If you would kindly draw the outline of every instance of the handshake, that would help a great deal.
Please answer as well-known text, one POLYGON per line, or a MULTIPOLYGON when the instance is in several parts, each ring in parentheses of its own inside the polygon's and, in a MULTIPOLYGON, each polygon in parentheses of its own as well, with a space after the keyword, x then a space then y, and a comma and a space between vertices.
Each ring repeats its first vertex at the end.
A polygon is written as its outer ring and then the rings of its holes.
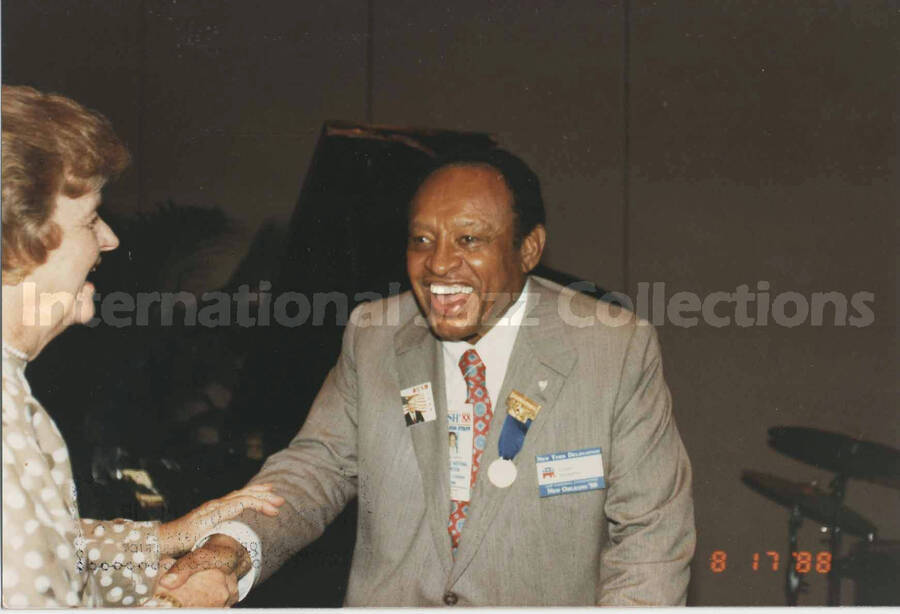
POLYGON ((238 579, 250 571, 255 563, 250 551, 255 548, 255 544, 242 545, 238 540, 223 534, 212 534, 200 548, 193 549, 198 541, 220 524, 250 509, 268 516, 276 516, 285 499, 273 493, 271 484, 253 484, 205 504, 178 519, 160 526, 159 539, 161 558, 159 567, 161 575, 153 598, 144 605, 159 605, 161 601, 176 607, 229 607, 238 601, 238 579))

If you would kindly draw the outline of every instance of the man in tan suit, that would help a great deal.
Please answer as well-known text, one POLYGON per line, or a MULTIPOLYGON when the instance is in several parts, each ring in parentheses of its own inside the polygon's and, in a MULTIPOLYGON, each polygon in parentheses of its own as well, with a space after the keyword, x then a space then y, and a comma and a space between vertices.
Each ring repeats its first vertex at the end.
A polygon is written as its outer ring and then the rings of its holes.
POLYGON ((286 501, 277 518, 250 517, 218 527, 209 541, 182 560, 161 583, 175 587, 197 569, 215 565, 233 568, 245 587, 269 577, 290 556, 317 538, 353 496, 359 497, 359 527, 345 604, 353 606, 530 605, 683 605, 695 543, 690 465, 675 425, 654 329, 634 315, 528 274, 538 264, 545 244, 544 214, 538 179, 517 157, 497 150, 446 161, 426 178, 410 205, 407 265, 413 292, 358 306, 346 329, 341 356, 321 388, 304 426, 288 448, 270 457, 252 482, 271 482, 286 501), (400 397, 411 394, 430 419, 408 424, 400 397), (457 432, 461 453, 450 454, 447 430, 457 432))

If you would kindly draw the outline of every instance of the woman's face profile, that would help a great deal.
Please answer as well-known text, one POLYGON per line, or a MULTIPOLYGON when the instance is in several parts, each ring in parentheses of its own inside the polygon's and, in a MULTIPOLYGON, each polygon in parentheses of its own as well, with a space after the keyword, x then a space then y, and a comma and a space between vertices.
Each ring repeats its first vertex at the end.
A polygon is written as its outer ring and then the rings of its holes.
POLYGON ((51 220, 57 224, 62 234, 59 246, 48 253, 47 260, 31 272, 22 282, 34 284, 35 312, 26 306, 26 313, 37 313, 37 324, 42 327, 63 328, 75 323, 86 324, 94 315, 94 286, 87 278, 92 269, 99 265, 101 252, 113 250, 118 246, 119 240, 113 231, 100 217, 97 210, 101 200, 99 191, 92 191, 75 199, 59 194, 51 220))

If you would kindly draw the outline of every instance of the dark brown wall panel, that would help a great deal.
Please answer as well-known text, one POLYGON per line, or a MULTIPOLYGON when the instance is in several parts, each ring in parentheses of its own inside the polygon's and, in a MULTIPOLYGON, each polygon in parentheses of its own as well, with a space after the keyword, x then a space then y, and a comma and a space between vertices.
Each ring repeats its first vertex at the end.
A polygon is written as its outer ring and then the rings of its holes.
POLYGON ((549 243, 546 264, 616 290, 622 287, 622 68, 623 64, 622 9, 619 3, 569 2, 562 8, 543 2, 488 2, 468 0, 440 5, 403 0, 374 3, 373 25, 374 63, 373 111, 375 122, 482 131, 496 134, 501 144, 526 159, 540 176, 548 209, 549 243))
POLYGON ((141 49, 140 44, 141 4, 130 0, 87 0, 83 2, 32 2, 13 0, 2 3, 2 47, 3 55, 2 78, 4 84, 29 85, 43 91, 55 92, 75 99, 87 106, 101 111, 112 121, 118 133, 137 156, 132 168, 106 190, 105 197, 108 206, 127 211, 138 207, 140 153, 136 151, 142 128, 139 115, 141 79, 141 49))
POLYGON ((283 0, 259 4, 247 2, 171 2, 148 0, 145 132, 144 147, 148 155, 145 202, 152 203, 172 196, 182 202, 221 205, 230 213, 253 226, 270 216, 286 218, 294 208, 302 179, 324 120, 335 118, 363 121, 365 110, 365 3, 351 1, 299 4, 283 0))
MULTIPOLYGON (((698 545, 691 601, 700 604, 784 604, 782 572, 752 571, 751 554, 775 549, 785 556, 788 511, 752 492, 739 481, 741 469, 758 469, 796 481, 816 479, 827 486, 828 473, 783 457, 766 446, 766 428, 782 424, 814 426, 896 446, 898 438, 896 371, 896 125, 896 32, 887 9, 874 3, 715 3, 700 5, 635 2, 632 9, 631 179, 629 276, 632 293, 639 282, 665 282, 668 297, 682 290, 704 297, 714 291, 735 292, 739 285, 769 282, 771 296, 795 291, 809 300, 814 292, 838 291, 848 298, 862 291, 873 293, 875 321, 868 327, 836 326, 831 311, 820 327, 807 320, 791 328, 777 324, 717 327, 703 322, 689 329, 667 322, 660 330, 668 380, 673 392, 679 424, 694 465, 698 545), (728 552, 730 567, 718 575, 709 570, 709 555, 717 548, 728 552)), ((897 538, 900 493, 851 481, 846 504, 873 520, 887 538, 897 538)), ((822 575, 809 575, 810 590, 800 604, 824 604, 825 584, 822 575)), ((826 550, 814 522, 807 521, 801 539, 802 550, 826 550)), ((733 316, 734 308, 722 305, 718 313, 733 316)), ((853 602, 849 589, 843 603, 853 602)))

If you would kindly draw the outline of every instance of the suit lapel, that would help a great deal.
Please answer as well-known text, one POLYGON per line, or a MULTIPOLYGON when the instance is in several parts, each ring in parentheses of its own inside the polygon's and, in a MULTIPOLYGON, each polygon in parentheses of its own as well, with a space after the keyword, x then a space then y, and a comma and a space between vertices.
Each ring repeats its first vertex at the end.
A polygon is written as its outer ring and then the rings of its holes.
POLYGON ((431 381, 436 411, 436 420, 407 426, 407 430, 412 440, 425 496, 427 519, 444 572, 449 574, 452 562, 450 537, 447 528, 450 506, 449 467, 449 453, 447 433, 447 413, 442 361, 437 340, 431 335, 426 325, 416 315, 395 334, 395 349, 400 390, 431 381))
POLYGON ((514 460, 518 473, 517 480, 525 479, 527 472, 534 471, 535 442, 541 431, 557 411, 556 401, 576 360, 574 352, 563 332, 563 323, 557 313, 557 294, 547 290, 536 283, 532 283, 526 315, 515 342, 499 397, 493 400, 493 418, 472 497, 472 501, 451 574, 450 583, 455 582, 469 565, 512 487, 501 489, 490 484, 487 474, 489 464, 498 458, 498 442, 507 410, 507 398, 513 389, 542 405, 541 410, 529 429, 522 448, 514 460), (547 382, 542 391, 540 382, 547 382))

